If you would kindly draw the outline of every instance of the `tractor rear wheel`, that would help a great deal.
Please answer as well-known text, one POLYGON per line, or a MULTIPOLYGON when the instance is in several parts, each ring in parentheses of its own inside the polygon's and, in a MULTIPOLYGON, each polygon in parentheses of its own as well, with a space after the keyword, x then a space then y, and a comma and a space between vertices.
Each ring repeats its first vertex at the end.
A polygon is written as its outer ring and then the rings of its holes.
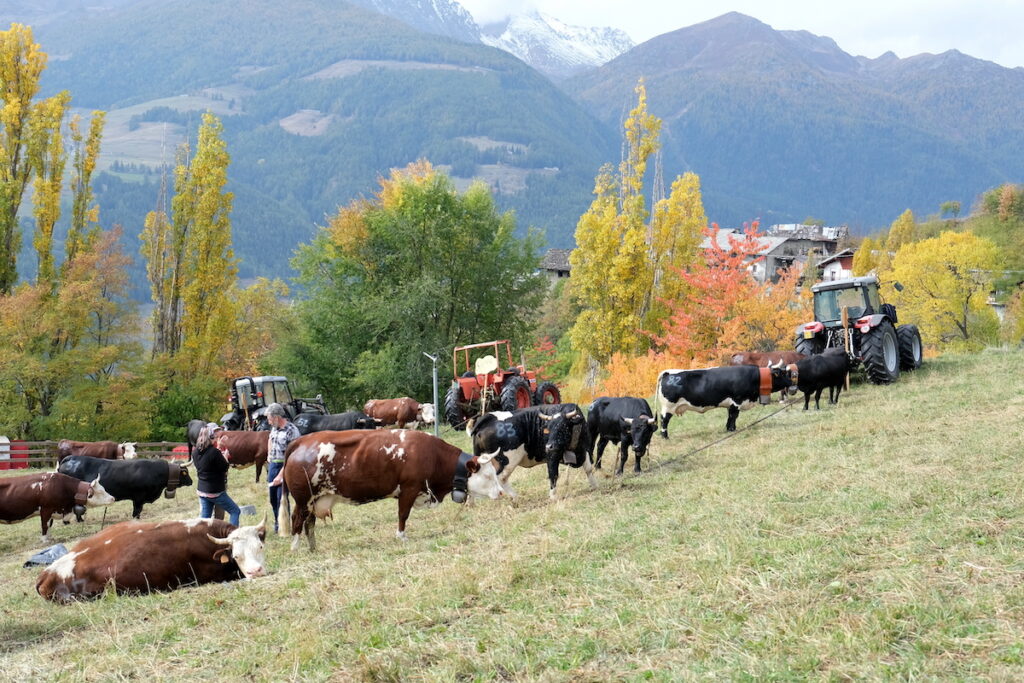
POLYGON ((535 405, 551 405, 560 403, 560 393, 556 385, 550 382, 543 382, 537 388, 534 394, 535 405))
POLYGON ((896 333, 890 321, 885 320, 860 337, 860 355, 869 379, 873 384, 888 384, 897 380, 900 373, 900 356, 899 345, 896 333))
POLYGON ((467 421, 467 417, 464 413, 461 406, 461 389, 458 381, 453 381, 446 393, 444 402, 445 418, 452 427, 460 431, 467 421))
POLYGON ((513 412, 519 409, 530 407, 532 403, 532 397, 527 380, 520 376, 511 376, 506 379, 502 387, 500 395, 500 401, 501 409, 508 412, 513 412))
POLYGON ((798 335, 794 343, 795 350, 805 356, 809 356, 819 354, 824 350, 824 344, 822 339, 816 336, 808 339, 798 335))
POLYGON ((896 329, 896 333, 898 340, 901 370, 916 370, 922 365, 922 344, 920 335, 917 326, 913 325, 902 325, 896 329))

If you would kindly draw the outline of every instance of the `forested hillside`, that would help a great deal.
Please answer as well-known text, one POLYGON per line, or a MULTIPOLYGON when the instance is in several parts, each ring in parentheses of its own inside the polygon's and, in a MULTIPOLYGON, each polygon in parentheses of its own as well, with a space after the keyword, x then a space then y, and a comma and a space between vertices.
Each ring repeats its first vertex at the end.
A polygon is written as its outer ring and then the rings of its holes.
POLYGON ((566 85, 606 123, 616 125, 639 77, 646 79, 652 113, 665 120, 665 177, 690 169, 701 175, 709 217, 729 226, 759 217, 765 222, 799 220, 811 215, 862 230, 888 223, 908 207, 923 215, 937 210, 940 203, 954 199, 968 207, 981 192, 1004 181, 1024 178, 1024 120, 1017 114, 1024 99, 1024 69, 1008 69, 952 51, 939 55, 921 55, 901 60, 891 53, 870 61, 844 53, 832 40, 805 32, 777 31, 753 18, 732 13, 704 23, 661 35, 566 85))
POLYGON ((345 3, 310 0, 289 3, 183 0, 138 2, 120 9, 74 15, 41 26, 35 37, 52 57, 44 78, 44 92, 71 89, 76 107, 111 110, 97 187, 104 223, 123 223, 128 240, 134 240, 145 214, 157 206, 160 159, 172 162, 175 144, 195 132, 201 110, 211 109, 222 118, 232 162, 229 177, 236 196, 233 223, 241 276, 292 274, 287 264, 297 243, 307 240, 324 216, 357 195, 371 193, 388 170, 424 157, 447 169, 463 188, 474 175, 489 178, 497 191, 499 207, 517 210, 520 231, 532 225, 548 230, 551 246, 568 246, 575 221, 585 207, 595 168, 612 153, 606 129, 535 71, 499 50, 420 33, 397 21, 345 3))

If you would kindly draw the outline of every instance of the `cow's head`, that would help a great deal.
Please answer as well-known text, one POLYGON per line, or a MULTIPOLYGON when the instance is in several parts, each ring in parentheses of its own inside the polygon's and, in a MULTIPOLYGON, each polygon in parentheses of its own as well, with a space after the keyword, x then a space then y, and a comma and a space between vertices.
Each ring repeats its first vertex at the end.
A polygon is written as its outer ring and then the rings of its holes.
POLYGON ((119 445, 119 449, 122 457, 125 459, 135 459, 137 456, 135 446, 137 442, 125 442, 119 445))
POLYGON ((100 484, 100 479, 97 475, 97 478, 88 484, 89 489, 86 501, 86 507, 98 507, 108 505, 116 501, 114 497, 106 491, 104 487, 100 484))
POLYGON ((777 364, 768 366, 771 374, 772 384, 772 392, 785 390, 791 395, 796 394, 799 377, 799 372, 796 364, 784 365, 781 360, 777 364))
POLYGON ((637 456, 643 456, 657 427, 657 419, 653 417, 645 415, 641 415, 634 418, 622 418, 624 427, 630 432, 632 442, 634 450, 637 456))
POLYGON ((425 424, 433 424, 435 420, 435 409, 433 404, 429 403, 425 403, 420 405, 417 417, 417 420, 425 424))
POLYGON ((483 498, 496 499, 504 494, 504 489, 498 478, 498 473, 493 458, 498 453, 484 454, 473 456, 467 453, 461 453, 459 458, 453 483, 452 499, 456 502, 464 503, 468 495, 483 498))
POLYGON ((224 550, 218 550, 213 557, 221 562, 228 562, 227 552, 230 548, 230 555, 246 578, 254 578, 266 575, 264 548, 264 543, 266 535, 266 515, 258 526, 246 526, 234 529, 226 538, 218 538, 207 534, 208 539, 217 545, 224 546, 224 550))
POLYGON ((368 416, 364 415, 356 418, 355 423, 356 429, 373 430, 377 428, 377 420, 368 416))
POLYGON ((543 430, 545 437, 545 456, 560 458, 565 451, 574 451, 581 446, 580 442, 582 430, 586 428, 585 418, 579 408, 574 408, 566 412, 559 412, 552 415, 538 413, 538 417, 546 423, 543 430))
POLYGON ((188 468, 192 465, 192 461, 189 460, 184 463, 179 464, 180 469, 178 486, 180 487, 193 485, 193 482, 190 476, 188 468))

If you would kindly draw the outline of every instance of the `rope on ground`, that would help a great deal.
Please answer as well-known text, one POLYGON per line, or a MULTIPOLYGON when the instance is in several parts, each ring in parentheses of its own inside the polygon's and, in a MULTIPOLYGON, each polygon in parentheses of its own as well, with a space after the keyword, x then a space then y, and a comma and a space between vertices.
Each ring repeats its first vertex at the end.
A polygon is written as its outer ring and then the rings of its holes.
POLYGON ((648 472, 660 469, 671 464, 675 464, 689 457, 723 442, 753 427, 761 422, 777 415, 798 402, 787 400, 782 407, 767 415, 761 417, 740 429, 728 433, 723 437, 668 460, 663 461, 649 467, 648 472))

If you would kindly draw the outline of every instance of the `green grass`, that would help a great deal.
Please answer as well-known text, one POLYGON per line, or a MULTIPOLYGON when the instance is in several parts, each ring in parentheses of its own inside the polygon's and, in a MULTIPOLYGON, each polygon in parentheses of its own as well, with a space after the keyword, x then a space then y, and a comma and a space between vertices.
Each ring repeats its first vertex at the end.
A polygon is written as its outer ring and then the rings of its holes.
MULTIPOLYGON (((668 443, 656 438, 644 475, 602 479, 594 492, 577 471, 568 480, 567 497, 549 503, 542 469, 518 471, 512 480, 522 495, 516 508, 504 501, 413 511, 406 544, 395 539, 396 505, 391 500, 357 508, 337 506, 333 523, 317 526, 319 554, 288 552, 288 539, 268 539, 268 578, 61 607, 46 603, 33 592, 37 572, 19 566, 38 547, 38 522, 0 527, 0 658, 5 676, 14 679, 216 679, 220 680, 481 679, 599 680, 924 678, 1012 680, 1024 677, 1024 499, 1019 471, 1021 419, 1024 415, 1024 352, 992 350, 978 355, 940 357, 889 388, 855 383, 840 405, 806 413, 794 407, 688 459, 678 456, 724 435, 725 411, 676 418, 668 443)), ((182 490, 176 499, 147 507, 144 518, 183 518, 199 510, 193 490, 182 490)), ((267 508, 265 488, 247 471, 233 473, 229 489, 237 501, 267 508)), ((55 538, 65 543, 98 530, 100 514, 81 525, 54 528, 55 538)), ((129 504, 111 506, 106 521, 127 519, 129 504)), ((740 415, 740 428, 764 414, 756 409, 740 415)), ((465 448, 465 435, 447 435, 465 448)))

